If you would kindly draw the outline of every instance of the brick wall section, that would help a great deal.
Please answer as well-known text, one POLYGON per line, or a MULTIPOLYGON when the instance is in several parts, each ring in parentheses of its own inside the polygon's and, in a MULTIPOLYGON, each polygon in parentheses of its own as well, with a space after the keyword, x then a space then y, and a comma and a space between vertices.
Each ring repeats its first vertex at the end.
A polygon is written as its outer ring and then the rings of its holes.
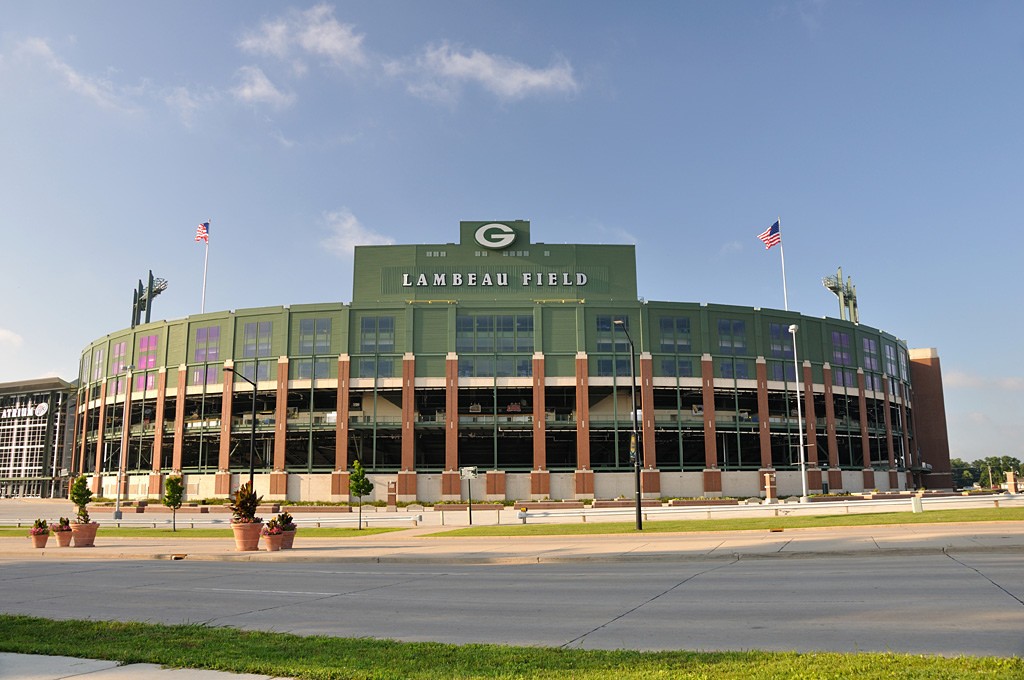
POLYGON ((914 395, 913 408, 915 442, 920 449, 921 461, 932 465, 932 472, 922 475, 923 484, 928 488, 948 488, 952 486, 949 446, 940 361, 935 349, 910 349, 910 369, 914 395))

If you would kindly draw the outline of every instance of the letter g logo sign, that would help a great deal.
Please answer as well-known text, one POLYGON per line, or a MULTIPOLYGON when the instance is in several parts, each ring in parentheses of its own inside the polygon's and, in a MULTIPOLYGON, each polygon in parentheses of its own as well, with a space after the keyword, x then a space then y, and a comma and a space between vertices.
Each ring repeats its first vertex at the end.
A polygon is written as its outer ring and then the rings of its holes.
POLYGON ((512 228, 507 225, 498 223, 491 223, 482 226, 476 230, 474 237, 477 243, 485 248, 494 249, 504 248, 512 244, 515 239, 515 234, 512 228))

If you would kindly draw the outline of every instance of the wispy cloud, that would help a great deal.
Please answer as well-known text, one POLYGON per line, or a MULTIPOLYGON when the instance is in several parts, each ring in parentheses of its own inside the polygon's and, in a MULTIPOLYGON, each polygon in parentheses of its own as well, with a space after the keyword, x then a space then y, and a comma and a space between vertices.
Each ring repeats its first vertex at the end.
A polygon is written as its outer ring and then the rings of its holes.
POLYGON ((722 245, 719 250, 719 255, 728 255, 743 251, 743 246, 738 240, 733 240, 722 245))
POLYGON ((342 208, 336 211, 324 213, 323 220, 331 234, 320 242, 323 247, 339 257, 348 258, 353 255, 353 250, 356 245, 389 245, 394 243, 394 239, 375 232, 362 225, 349 209, 342 208))
POLYGON ((23 344, 23 339, 20 335, 8 329, 0 328, 0 347, 11 349, 15 349, 20 348, 23 344))
MULTIPOLYGON (((355 26, 339 22, 334 16, 334 9, 327 4, 319 4, 306 11, 291 11, 287 16, 263 22, 257 30, 247 32, 238 43, 238 47, 248 53, 275 57, 282 60, 301 58, 305 56, 322 58, 332 66, 343 68, 364 66, 368 60, 362 45, 364 36, 355 32, 355 26)), ((292 65, 298 74, 305 73, 305 65, 299 60, 292 65)))
POLYGON ((1024 390, 1024 377, 1015 376, 989 377, 963 371, 951 371, 944 374, 943 383, 946 388, 959 389, 983 389, 1015 392, 1024 390))
POLYGON ((581 87, 574 76, 571 63, 558 56, 548 68, 534 68, 499 55, 489 54, 479 50, 460 51, 448 43, 427 47, 418 57, 402 62, 392 62, 386 65, 387 74, 408 77, 408 90, 415 95, 433 99, 450 100, 455 99, 466 84, 475 84, 503 100, 519 100, 531 95, 547 93, 560 94, 575 94, 581 87))
POLYGON ((246 103, 264 103, 276 108, 285 108, 291 105, 295 98, 294 94, 282 92, 273 84, 260 68, 252 66, 246 66, 239 69, 238 74, 241 83, 230 91, 237 99, 246 103))
POLYGON ((191 127, 198 113, 203 109, 221 100, 221 94, 212 90, 202 91, 194 91, 181 85, 165 90, 161 96, 164 103, 177 114, 183 125, 191 127))
POLYGON ((126 112, 132 112, 138 109, 124 94, 123 90, 107 79, 99 77, 82 74, 58 57, 45 39, 34 37, 20 42, 15 49, 15 54, 20 58, 35 61, 41 63, 61 80, 67 89, 83 97, 104 108, 126 112))

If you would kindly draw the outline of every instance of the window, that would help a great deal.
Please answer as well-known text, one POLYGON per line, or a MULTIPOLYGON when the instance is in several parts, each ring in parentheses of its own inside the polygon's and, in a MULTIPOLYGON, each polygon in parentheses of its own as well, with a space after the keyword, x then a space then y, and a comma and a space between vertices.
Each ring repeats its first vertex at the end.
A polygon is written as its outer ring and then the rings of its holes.
POLYGON ((613 360, 612 358, 597 358, 597 375, 605 377, 612 376, 629 378, 631 368, 627 351, 627 357, 613 360))
POLYGON ((112 375, 124 372, 127 365, 127 342, 123 341, 114 344, 112 351, 110 371, 112 375))
POLYGON ((595 320, 596 328, 596 350, 600 352, 623 352, 628 355, 630 351, 630 344, 627 335, 629 328, 629 319, 625 316, 598 315, 595 320), (616 324, 619 320, 622 324, 616 324))
POLYGON ((211 326, 209 327, 201 327, 196 329, 195 338, 193 360, 196 362, 219 361, 219 350, 220 326, 211 326))
POLYGON ((271 356, 272 337, 273 323, 269 321, 263 321, 259 322, 249 322, 244 325, 243 344, 243 350, 242 355, 244 358, 267 357, 271 356))
POLYGON ((794 382, 796 372, 795 367, 792 362, 775 360, 769 360, 767 363, 767 376, 769 380, 778 381, 785 381, 794 382))
POLYGON ((885 370, 886 374, 892 377, 897 377, 897 367, 896 348, 892 345, 886 344, 884 345, 885 359, 885 370))
POLYGON ((100 380, 103 376, 104 354, 104 348, 98 348, 94 351, 93 358, 93 370, 92 381, 100 380))
POLYGON ((693 370, 692 359, 675 357, 671 358, 666 358, 661 360, 662 375, 668 377, 693 377, 693 370))
POLYGON ((793 359, 793 337, 789 330, 788 325, 780 323, 769 323, 769 352, 771 357, 789 359, 793 359))
POLYGON ((900 348, 899 353, 900 379, 905 382, 909 380, 908 359, 906 351, 900 348))
POLYGON ((534 347, 534 324, 532 315, 477 315, 464 314, 456 316, 456 352, 460 354, 469 353, 495 353, 532 352, 534 347))
POLYGON ((745 355, 747 352, 747 346, 745 332, 745 321, 741 320, 725 319, 719 319, 718 324, 719 346, 719 352, 723 354, 740 355, 745 355))
POLYGON ((749 375, 748 364, 744 361, 737 361, 730 359, 724 359, 719 361, 719 377, 737 379, 748 379, 749 375))
POLYGON ((357 364, 358 370, 358 377, 363 378, 391 378, 394 374, 394 363, 393 359, 388 358, 367 357, 359 359, 357 364))
POLYGON ((851 353, 851 349, 850 334, 838 331, 832 331, 831 336, 833 348, 833 363, 840 366, 850 366, 854 365, 851 353))
POLYGON ((158 335, 147 335, 139 338, 138 349, 135 366, 136 370, 144 371, 155 367, 157 355, 158 335))
POLYGON ((870 371, 876 371, 880 370, 880 360, 878 352, 878 343, 874 338, 862 338, 862 343, 864 358, 864 369, 870 371))
POLYGON ((304 359, 293 359, 289 364, 292 379, 302 380, 330 378, 330 368, 333 360, 326 358, 306 358, 304 359))
POLYGON ((659 321, 659 327, 661 332, 660 351, 671 353, 687 353, 692 351, 690 328, 690 319, 686 317, 662 317, 659 321))
POLYGON ((836 386, 857 387, 856 372, 850 369, 844 368, 833 368, 833 384, 836 386))
POLYGON ((360 353, 391 353, 395 351, 395 324, 393 316, 367 316, 360 319, 360 327, 359 348, 360 353))
POLYGON ((331 334, 332 324, 330 318, 307 318, 299 320, 299 341, 298 354, 304 356, 324 354, 329 354, 331 350, 331 334))

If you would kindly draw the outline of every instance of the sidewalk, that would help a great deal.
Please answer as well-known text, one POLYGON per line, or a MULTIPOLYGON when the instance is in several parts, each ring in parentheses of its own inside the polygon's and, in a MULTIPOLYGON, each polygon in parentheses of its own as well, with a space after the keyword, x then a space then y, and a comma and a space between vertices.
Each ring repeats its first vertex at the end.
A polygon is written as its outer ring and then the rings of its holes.
POLYGON ((34 549, 26 537, 0 537, 0 554, 5 559, 103 560, 122 559, 172 559, 265 562, 399 562, 477 564, 555 563, 582 560, 623 561, 674 561, 715 558, 759 559, 862 554, 916 554, 987 551, 1024 552, 1024 522, 974 522, 968 523, 786 529, 782 531, 751 530, 722 532, 605 534, 562 536, 466 537, 445 536, 443 527, 429 526, 352 538, 320 538, 304 536, 300 527, 293 550, 274 552, 236 552, 231 538, 118 538, 99 531, 94 548, 60 548, 52 541, 43 549, 34 549))

